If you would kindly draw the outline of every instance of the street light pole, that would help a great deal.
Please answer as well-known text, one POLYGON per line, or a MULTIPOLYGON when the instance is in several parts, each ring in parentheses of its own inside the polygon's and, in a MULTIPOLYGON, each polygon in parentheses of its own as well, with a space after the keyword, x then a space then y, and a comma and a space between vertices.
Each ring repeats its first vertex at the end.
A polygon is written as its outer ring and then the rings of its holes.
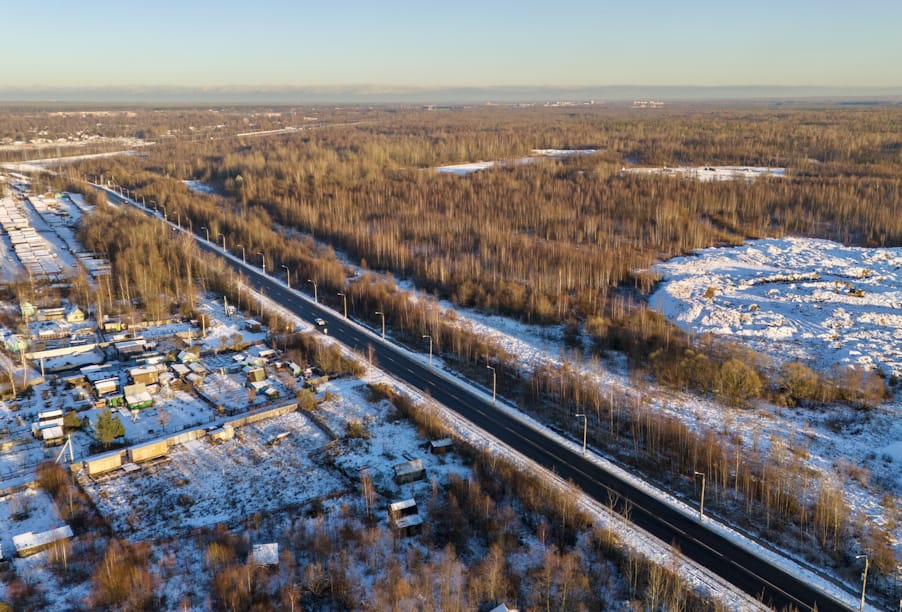
POLYGON ((587 452, 587 418, 586 414, 579 413, 574 416, 583 419, 584 426, 583 437, 583 455, 585 456, 587 452))
POLYGON ((385 317, 384 312, 380 311, 376 311, 375 314, 380 315, 382 324, 381 326, 382 328, 382 339, 384 342, 385 338, 385 317))
POLYGON ((287 285, 289 289, 291 289, 290 276, 290 272, 289 268, 285 265, 284 264, 280 267, 286 270, 287 281, 287 285))
POLYGON ((209 230, 206 226, 202 226, 201 229, 205 231, 206 237, 206 241, 209 242, 210 242, 209 235, 209 230))
POLYGON ((865 562, 864 570, 862 576, 862 587, 859 611, 863 612, 865 605, 866 585, 869 566, 869 558, 867 554, 856 555, 856 559, 864 558, 865 562))
POLYGON ((704 473, 698 471, 694 471, 694 476, 702 476, 702 481, 700 502, 699 513, 699 520, 702 521, 703 517, 705 486, 705 480, 706 478, 704 473))
POLYGON ((429 341, 429 363, 430 369, 432 366, 433 344, 433 340, 431 335, 423 335, 422 338, 430 340, 429 341))
MULTIPOLYGON (((492 371, 493 377, 492 394, 493 406, 496 405, 496 381, 497 383, 496 374, 496 369, 487 363, 486 367, 492 371)), ((487 360, 488 362, 488 357, 487 360)))
POLYGON ((242 248, 242 255, 243 263, 247 264, 246 263, 246 254, 244 245, 239 245, 241 244, 235 246, 242 248))
POLYGON ((221 239, 222 243, 222 248, 225 253, 227 250, 226 246, 225 235, 224 234, 220 234, 221 239))
POLYGON ((312 284, 314 289, 314 297, 315 303, 318 303, 318 294, 317 283, 313 280, 308 278, 308 282, 312 284))
POLYGON ((347 297, 345 293, 340 292, 336 295, 343 297, 343 304, 344 318, 347 319, 347 297))
POLYGON ((265 256, 264 252, 258 252, 259 255, 261 255, 261 268, 264 275, 266 274, 265 263, 265 256))

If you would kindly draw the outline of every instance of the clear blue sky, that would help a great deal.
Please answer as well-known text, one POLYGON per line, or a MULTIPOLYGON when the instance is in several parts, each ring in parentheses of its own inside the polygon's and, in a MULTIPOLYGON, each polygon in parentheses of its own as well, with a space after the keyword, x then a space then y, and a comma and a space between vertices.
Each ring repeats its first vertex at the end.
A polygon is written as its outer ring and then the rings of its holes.
POLYGON ((393 87, 659 85, 719 86, 742 85, 820 85, 846 87, 902 87, 902 0, 706 2, 691 0, 583 0, 507 1, 293 0, 214 1, 200 0, 5 0, 0 11, 0 88, 34 87, 101 87, 115 85, 178 86, 310 86, 371 85, 393 87))

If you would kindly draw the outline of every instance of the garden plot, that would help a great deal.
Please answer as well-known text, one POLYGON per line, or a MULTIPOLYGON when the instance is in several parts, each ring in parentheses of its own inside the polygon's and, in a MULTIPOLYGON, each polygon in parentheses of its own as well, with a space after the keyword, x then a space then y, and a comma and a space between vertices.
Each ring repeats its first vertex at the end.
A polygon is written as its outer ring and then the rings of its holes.
POLYGON ((29 488, 0 497, 0 542, 5 560, 16 558, 16 550, 13 544, 13 537, 28 532, 40 533, 57 527, 61 527, 64 523, 61 519, 52 498, 42 490, 38 488, 29 488))
MULTIPOLYGON (((137 443, 152 439, 164 434, 205 426, 219 416, 211 407, 191 394, 184 391, 174 391, 165 388, 154 396, 154 406, 136 411, 131 411, 124 407, 113 409, 114 414, 118 414, 125 430, 125 437, 129 443, 137 443)), ((79 413, 79 417, 88 417, 93 425, 96 421, 103 408, 93 408, 79 413)), ((86 439, 88 434, 82 434, 86 439)))
MULTIPOLYGON (((73 610, 84 606, 84 599, 90 588, 90 582, 75 583, 65 580, 49 565, 49 551, 40 552, 24 558, 16 557, 12 537, 28 532, 41 533, 64 525, 54 502, 50 496, 38 488, 29 488, 4 496, 0 497, 0 541, 5 559, 10 560, 17 576, 27 584, 31 585, 49 601, 53 602, 46 607, 47 610, 73 610)), ((0 582, 0 599, 5 599, 4 585, 0 582)))
POLYGON ((409 497, 421 493, 425 497, 432 481, 446 482, 449 471, 466 478, 471 471, 462 465, 457 454, 439 455, 430 454, 427 440, 422 438, 411 424, 395 415, 395 408, 387 401, 372 402, 368 400, 369 392, 367 385, 356 378, 329 382, 323 388, 328 398, 318 406, 317 413, 337 435, 343 435, 358 423, 365 433, 366 439, 350 438, 341 441, 341 451, 334 458, 335 464, 351 478, 357 477, 361 470, 366 469, 379 490, 389 495, 409 497), (412 460, 422 460, 427 475, 424 480, 399 486, 393 482, 393 466, 412 460))
POLYGON ((227 304, 222 300, 217 300, 213 295, 205 295, 205 302, 198 307, 198 316, 204 316, 203 326, 206 332, 195 339, 195 343, 201 346, 203 351, 218 351, 235 344, 251 344, 265 341, 268 335, 265 331, 251 332, 245 328, 245 318, 239 314, 235 314, 233 306, 227 304))
POLYGON ((225 411, 230 414, 249 407, 248 389, 244 384, 240 375, 232 375, 215 372, 206 377, 201 388, 202 392, 215 403, 222 406, 225 411))
POLYGON ((237 429, 234 440, 214 445, 203 438, 172 449, 170 461, 130 475, 119 475, 98 481, 88 481, 85 488, 97 504, 100 511, 111 523, 116 534, 136 541, 171 536, 190 528, 235 521, 258 512, 269 512, 343 491, 346 485, 340 477, 315 464, 310 455, 330 440, 301 413, 291 413, 237 429))

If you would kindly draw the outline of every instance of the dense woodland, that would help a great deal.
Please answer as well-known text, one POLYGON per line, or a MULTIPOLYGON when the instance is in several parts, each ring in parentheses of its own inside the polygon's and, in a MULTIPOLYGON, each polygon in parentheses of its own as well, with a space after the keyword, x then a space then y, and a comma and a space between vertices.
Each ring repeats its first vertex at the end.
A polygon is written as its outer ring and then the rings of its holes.
MULTIPOLYGON (((891 572, 894 561, 883 527, 863 523, 841 502, 842 481, 817 479, 800 467, 805 448, 747 448, 725 432, 698 433, 627 398, 611 396, 575 371, 524 373, 511 356, 443 320, 447 315, 429 302, 412 303, 391 281, 368 275, 351 277, 327 242, 364 266, 408 278, 442 298, 536 322, 565 324, 578 344, 581 330, 593 338, 595 351, 623 350, 643 385, 644 372, 670 386, 716 395, 727 405, 742 406, 762 395, 783 404, 827 406, 839 400, 865 410, 885 398, 894 383, 863 371, 813 372, 797 362, 778 368, 742 347, 687 337, 642 305, 656 279, 645 271, 656 260, 707 246, 739 243, 746 238, 790 234, 827 238, 863 246, 902 244, 902 109, 890 108, 716 110, 703 108, 658 111, 614 109, 464 109, 441 111, 375 109, 354 121, 326 121, 303 131, 266 137, 174 138, 138 157, 86 160, 72 169, 71 181, 83 174, 124 185, 172 218, 251 260, 263 252, 272 271, 287 265, 294 279, 315 279, 323 300, 339 307, 342 290, 355 317, 372 320, 372 311, 384 310, 397 335, 413 341, 428 332, 448 359, 475 375, 490 357, 505 393, 522 400, 525 408, 571 429, 574 410, 588 413, 594 442, 674 487, 692 490, 684 475, 698 468, 711 475, 712 505, 769 535, 790 533, 817 563, 829 556, 842 569, 860 540, 867 543, 879 572, 891 572), (751 182, 701 183, 668 177, 621 175, 621 166, 628 165, 785 165, 788 177, 751 182), (516 159, 536 148, 596 148, 595 155, 508 165, 462 177, 433 173, 433 165, 488 159, 516 159), (177 179, 202 179, 220 191, 216 197, 194 194, 177 179)), ((124 258, 113 266, 119 294, 145 295, 139 260, 124 258)), ((100 217, 94 232, 122 221, 100 217)))
POLYGON ((171 217, 181 212, 239 245, 244 239, 259 249, 268 246, 264 235, 232 236, 227 213, 214 207, 205 216, 186 189, 158 181, 163 176, 206 180, 236 201, 233 213, 266 231, 275 223, 311 234, 374 268, 389 270, 456 301, 541 323, 609 314, 617 288, 631 284, 647 291, 655 280, 641 271, 658 259, 717 244, 733 244, 750 237, 795 233, 866 245, 902 244, 900 165, 902 146, 897 110, 708 112, 685 115, 637 114, 630 121, 623 113, 575 112, 494 109, 438 113, 417 112, 349 125, 341 124, 263 139, 239 138, 176 142, 148 150, 147 157, 86 162, 77 171, 107 178, 135 189, 167 207, 171 217), (667 165, 684 164, 779 165, 789 167, 790 178, 747 182, 700 183, 663 177, 621 176, 620 169, 626 163, 667 165), (432 165, 465 161, 518 158, 536 147, 597 148, 597 155, 512 165, 463 177, 429 172, 432 165))

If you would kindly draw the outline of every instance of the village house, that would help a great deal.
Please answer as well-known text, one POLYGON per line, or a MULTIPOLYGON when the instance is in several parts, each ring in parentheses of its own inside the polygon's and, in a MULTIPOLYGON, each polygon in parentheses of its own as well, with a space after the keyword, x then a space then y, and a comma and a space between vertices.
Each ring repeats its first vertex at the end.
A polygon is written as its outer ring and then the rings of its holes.
POLYGON ((75 304, 66 310, 65 315, 65 320, 69 323, 77 323, 84 322, 86 318, 86 313, 75 304))
POLYGON ((146 408, 153 405, 153 400, 145 384, 134 384, 125 386, 123 391, 126 405, 131 410, 137 410, 146 408))
POLYGON ((160 375, 166 371, 165 366, 159 365, 147 365, 133 368, 129 370, 129 376, 134 384, 153 384, 158 382, 160 375))

